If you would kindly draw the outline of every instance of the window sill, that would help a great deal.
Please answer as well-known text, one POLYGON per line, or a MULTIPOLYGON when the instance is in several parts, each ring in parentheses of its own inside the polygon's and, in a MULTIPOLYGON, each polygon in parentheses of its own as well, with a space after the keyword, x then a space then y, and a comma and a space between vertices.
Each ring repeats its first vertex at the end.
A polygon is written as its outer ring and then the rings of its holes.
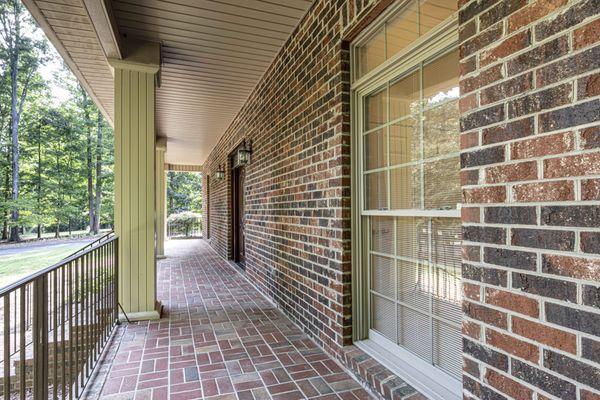
POLYGON ((390 349, 390 346, 383 346, 384 338, 376 338, 377 334, 371 331, 371 339, 355 342, 354 345, 369 355, 428 398, 435 400, 460 400, 462 397, 462 385, 460 381, 453 378, 432 366, 428 365, 416 356, 399 348, 390 349))

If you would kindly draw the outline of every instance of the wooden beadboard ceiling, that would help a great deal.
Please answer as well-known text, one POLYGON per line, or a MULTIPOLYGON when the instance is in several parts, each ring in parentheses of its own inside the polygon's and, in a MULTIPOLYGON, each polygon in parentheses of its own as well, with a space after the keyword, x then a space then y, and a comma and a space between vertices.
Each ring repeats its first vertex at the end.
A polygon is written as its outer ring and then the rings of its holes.
MULTIPOLYGON (((112 7, 120 36, 161 42, 163 51, 162 84, 157 90, 156 121, 157 135, 168 137, 167 162, 177 164, 202 164, 243 104, 254 87, 311 4, 312 0, 112 0, 112 7)), ((106 58, 82 0, 24 0, 27 6, 54 43, 63 56, 68 55, 72 59, 71 67, 112 120, 113 107, 113 80, 106 58), (38 8, 40 16, 32 8, 38 8)))
POLYGON ((111 70, 92 24, 90 18, 82 0, 23 0, 23 2, 60 54, 109 121, 113 122, 114 109, 113 76, 111 70))

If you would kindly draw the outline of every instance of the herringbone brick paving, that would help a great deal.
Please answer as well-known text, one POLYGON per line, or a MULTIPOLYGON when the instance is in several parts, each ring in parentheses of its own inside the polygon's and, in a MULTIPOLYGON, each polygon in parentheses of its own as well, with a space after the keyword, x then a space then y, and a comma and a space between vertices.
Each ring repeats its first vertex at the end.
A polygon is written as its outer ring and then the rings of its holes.
POLYGON ((169 241, 167 248, 168 258, 158 263, 158 297, 164 304, 163 318, 159 321, 127 324, 112 365, 100 398, 117 400, 132 399, 213 399, 217 400, 274 399, 370 399, 369 394, 330 357, 317 346, 243 278, 237 270, 222 259, 202 240, 169 241))

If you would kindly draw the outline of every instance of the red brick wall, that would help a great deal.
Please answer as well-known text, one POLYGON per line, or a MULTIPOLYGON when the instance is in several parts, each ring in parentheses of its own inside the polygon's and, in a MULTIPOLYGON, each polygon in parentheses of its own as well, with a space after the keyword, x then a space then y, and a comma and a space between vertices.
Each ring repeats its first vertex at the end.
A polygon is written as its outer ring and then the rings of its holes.
POLYGON ((351 342, 350 293, 350 180, 349 50, 345 39, 355 34, 389 4, 390 0, 317 0, 292 35, 206 161, 203 171, 213 176, 220 164, 227 173, 224 181, 211 180, 210 191, 211 245, 224 257, 232 257, 230 235, 231 173, 227 156, 244 139, 252 141, 252 162, 246 168, 246 238, 247 276, 307 332, 329 351, 339 354, 341 346, 351 342))
MULTIPOLYGON (((497 399, 536 399, 553 398, 587 400, 600 398, 600 140, 600 91, 599 0, 459 0, 461 55, 461 121, 464 245, 464 383, 466 398, 497 399)), ((253 161, 247 168, 246 252, 248 277, 319 343, 335 354, 350 341, 350 193, 349 58, 347 39, 356 34, 389 4, 391 0, 317 0, 264 76, 205 163, 204 172, 213 176, 220 165, 226 172, 225 181, 210 180, 211 245, 224 257, 231 257, 229 153, 244 139, 252 141, 253 161)))
POLYGON ((600 101, 600 0, 569 1, 565 0, 509 1, 472 0, 460 2, 461 79, 462 181, 464 187, 463 229, 464 249, 464 385, 466 398, 505 399, 553 398, 590 400, 600 398, 600 101))

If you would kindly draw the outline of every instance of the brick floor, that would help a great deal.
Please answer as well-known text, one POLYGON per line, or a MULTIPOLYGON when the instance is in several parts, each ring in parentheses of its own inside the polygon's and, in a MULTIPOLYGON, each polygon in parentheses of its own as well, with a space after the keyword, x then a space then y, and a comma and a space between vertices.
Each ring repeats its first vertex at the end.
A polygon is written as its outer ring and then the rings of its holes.
POLYGON ((164 304, 163 320, 132 324, 127 324, 121 338, 113 346, 119 346, 102 390, 101 399, 172 399, 176 400, 191 399, 239 400, 252 399, 370 399, 369 394, 331 358, 319 348, 243 278, 239 272, 222 259, 202 240, 168 241, 166 259, 158 263, 158 297, 164 304))

